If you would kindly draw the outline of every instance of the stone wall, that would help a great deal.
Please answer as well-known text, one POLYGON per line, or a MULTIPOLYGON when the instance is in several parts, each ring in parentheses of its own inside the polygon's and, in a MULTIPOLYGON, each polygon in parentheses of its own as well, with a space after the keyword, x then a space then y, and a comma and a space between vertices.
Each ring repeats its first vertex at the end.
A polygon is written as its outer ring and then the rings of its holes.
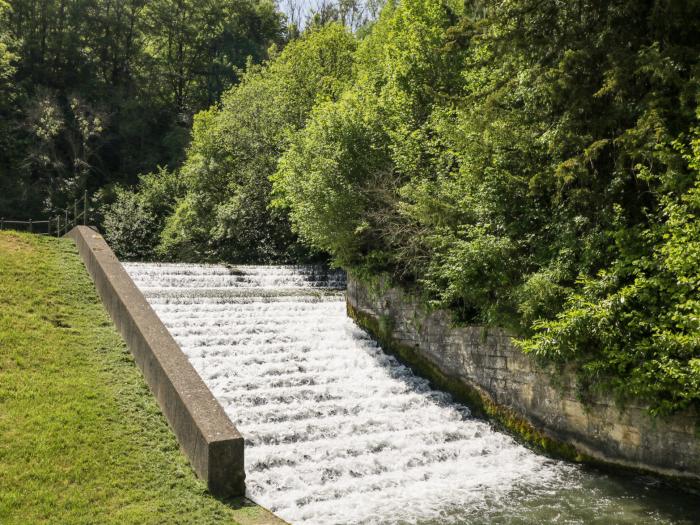
POLYGON ((477 327, 453 327, 448 314, 442 311, 427 312, 416 299, 396 288, 373 288, 350 276, 348 280, 347 299, 348 313, 389 351, 396 354, 420 373, 485 415, 498 421, 527 440, 554 454, 581 461, 610 464, 679 479, 700 488, 700 419, 694 410, 664 418, 652 418, 643 404, 628 404, 621 410, 612 399, 600 396, 587 399, 585 404, 577 397, 576 375, 570 370, 544 367, 515 347, 510 336, 502 330, 477 327))

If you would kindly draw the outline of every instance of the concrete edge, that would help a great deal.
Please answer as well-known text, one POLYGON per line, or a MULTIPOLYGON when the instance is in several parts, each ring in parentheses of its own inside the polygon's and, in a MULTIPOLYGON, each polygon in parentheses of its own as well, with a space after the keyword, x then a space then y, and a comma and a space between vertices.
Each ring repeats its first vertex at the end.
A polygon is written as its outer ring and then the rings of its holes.
POLYGON ((149 386, 197 475, 206 482, 210 493, 224 497, 243 496, 245 492, 244 440, 220 405, 116 257, 101 235, 89 227, 77 225, 65 236, 75 241, 80 255, 111 318, 131 351, 149 386))

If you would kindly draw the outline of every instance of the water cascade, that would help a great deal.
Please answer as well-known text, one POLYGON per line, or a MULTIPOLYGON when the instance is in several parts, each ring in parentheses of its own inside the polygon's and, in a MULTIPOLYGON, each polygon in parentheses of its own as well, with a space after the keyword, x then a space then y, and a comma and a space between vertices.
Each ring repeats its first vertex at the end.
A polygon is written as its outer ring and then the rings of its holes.
POLYGON ((247 485, 250 497, 294 524, 485 523, 690 523, 661 489, 643 481, 625 482, 536 454, 483 421, 471 418, 468 408, 455 403, 384 352, 345 315, 343 274, 314 267, 189 265, 132 263, 124 265, 246 440, 247 485))

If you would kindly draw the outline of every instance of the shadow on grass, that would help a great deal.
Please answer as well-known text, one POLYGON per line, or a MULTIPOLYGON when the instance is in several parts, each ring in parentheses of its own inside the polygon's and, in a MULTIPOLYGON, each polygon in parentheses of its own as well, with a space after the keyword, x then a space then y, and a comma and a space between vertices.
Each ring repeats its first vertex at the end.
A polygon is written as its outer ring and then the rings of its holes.
POLYGON ((246 497, 229 497, 227 498, 212 496, 223 504, 235 511, 235 519, 242 525, 288 525, 288 523, 275 515, 270 511, 251 500, 246 497))

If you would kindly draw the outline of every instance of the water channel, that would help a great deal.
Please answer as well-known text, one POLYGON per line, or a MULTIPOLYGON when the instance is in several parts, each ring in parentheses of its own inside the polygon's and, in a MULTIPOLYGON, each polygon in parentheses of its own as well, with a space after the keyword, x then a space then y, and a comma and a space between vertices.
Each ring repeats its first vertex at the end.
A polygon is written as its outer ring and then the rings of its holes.
POLYGON ((125 267, 246 440, 246 472, 249 497, 294 524, 597 524, 700 524, 700 497, 671 489, 651 478, 610 475, 536 454, 484 421, 471 417, 468 407, 456 403, 381 350, 345 313, 343 274, 315 267, 235 266, 128 263, 125 267))

